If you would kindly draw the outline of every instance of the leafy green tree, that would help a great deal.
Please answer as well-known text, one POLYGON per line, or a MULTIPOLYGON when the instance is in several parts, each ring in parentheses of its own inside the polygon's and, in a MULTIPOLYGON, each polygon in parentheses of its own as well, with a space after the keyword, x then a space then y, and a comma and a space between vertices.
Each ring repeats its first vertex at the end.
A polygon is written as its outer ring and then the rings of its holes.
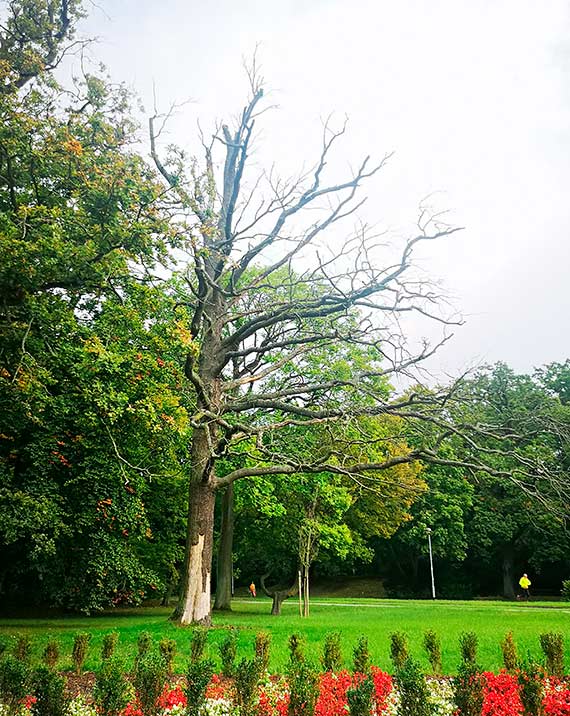
POLYGON ((0 592, 86 610, 124 601, 138 601, 153 586, 157 589, 180 557, 176 531, 183 502, 179 468, 190 429, 181 384, 180 358, 188 346, 187 329, 175 314, 174 301, 156 288, 153 273, 166 259, 174 230, 161 203, 161 189, 152 171, 133 150, 135 126, 130 118, 128 93, 99 75, 86 73, 71 87, 61 88, 49 72, 69 49, 81 8, 78 2, 18 0, 10 4, 0 43, 0 255, 0 592), (171 529, 160 529, 164 555, 152 549, 153 529, 164 519, 154 475, 173 475, 168 486, 174 496, 171 529))
POLYGON ((14 94, 32 80, 56 68, 65 55, 83 44, 74 40, 75 26, 78 19, 82 17, 82 0, 12 0, 9 5, 9 13, 3 25, 3 34, 0 49, 0 60, 5 78, 1 88, 4 95, 14 94))
MULTIPOLYGON (((432 529, 432 545, 434 557, 438 565, 446 564, 453 568, 461 564, 467 556, 468 544, 465 526, 470 514, 474 489, 464 468, 429 465, 420 474, 427 486, 410 508, 410 516, 389 539, 375 540, 374 545, 382 573, 387 577, 390 585, 404 591, 422 592, 429 586, 428 573, 428 551, 427 528, 432 529)), ((441 569, 438 569, 438 592, 442 587, 457 590, 457 585, 444 585, 441 569)), ((452 456, 448 449, 443 455, 452 456)))
MULTIPOLYGON (((377 558, 391 585, 408 592, 420 592, 428 583, 426 527, 433 528, 432 544, 436 563, 438 591, 447 596, 466 596, 474 589, 513 597, 515 571, 539 571, 549 564, 560 562, 567 551, 567 540, 564 529, 566 468, 569 420, 563 408, 544 383, 547 370, 537 371, 537 378, 516 374, 504 364, 498 364, 463 380, 455 389, 446 409, 449 419, 449 437, 438 446, 439 464, 427 465, 422 475, 428 487, 411 508, 412 520, 403 524, 391 540, 377 543, 377 558), (464 434, 464 425, 474 426, 470 437, 464 434), (483 457, 487 470, 476 467, 483 457)), ((416 435, 417 425, 410 424, 409 441, 414 444, 425 440, 425 425, 421 426, 422 434, 416 435)), ((433 429, 434 438, 438 432, 436 425, 433 429)))
POLYGON ((536 377, 542 386, 557 397, 562 405, 566 406, 570 404, 570 358, 563 363, 554 362, 536 370, 536 377))
MULTIPOLYGON (((236 527, 236 564, 246 564, 253 574, 264 574, 274 582, 296 586, 297 568, 308 574, 313 563, 324 566, 325 570, 335 564, 348 571, 373 559, 368 539, 377 534, 391 535, 408 515, 407 510, 424 488, 418 464, 404 464, 393 467, 384 477, 373 482, 372 489, 364 483, 359 484, 345 476, 328 473, 259 479, 246 489, 237 484, 236 527)), ((349 460, 359 459, 378 460, 407 449, 402 439, 397 437, 396 419, 363 419, 360 429, 338 426, 331 432, 326 429, 307 431, 301 426, 284 431, 282 451, 287 450, 301 462, 310 454, 316 456, 334 442, 340 459, 349 460), (360 446, 354 438, 357 431, 360 437, 360 446), (343 455, 345 449, 353 454, 343 455)), ((294 588, 273 589, 274 613, 279 613, 279 599, 292 595, 294 588)), ((374 478, 363 473, 362 481, 374 478)))
POLYGON ((504 476, 479 475, 474 484, 473 506, 467 529, 470 549, 477 561, 487 569, 497 565, 502 573, 502 591, 504 596, 511 598, 515 596, 514 584, 517 571, 528 571, 528 565, 538 566, 547 562, 556 562, 565 556, 568 546, 563 520, 566 507, 562 494, 555 489, 566 480, 564 466, 559 460, 565 443, 562 433, 567 429, 561 420, 554 400, 529 376, 516 374, 504 364, 497 364, 491 370, 476 377, 468 387, 473 397, 471 410, 479 413, 479 419, 496 426, 495 433, 501 431, 510 433, 499 449, 498 440, 492 433, 486 441, 485 447, 490 453, 490 459, 504 476), (542 466, 542 474, 508 477, 513 468, 513 453, 516 448, 526 459, 542 466), (557 475, 555 482, 545 477, 557 475))
MULTIPOLYGON (((181 441, 188 430, 188 420, 173 388, 180 379, 164 352, 161 366, 149 351, 136 349, 153 342, 151 330, 138 335, 133 320, 126 323, 122 341, 116 334, 119 330, 115 307, 107 325, 107 305, 90 329, 89 337, 71 352, 69 340, 64 347, 70 359, 53 363, 50 379, 58 391, 43 403, 41 413, 32 421, 22 420, 22 432, 16 432, 12 422, 10 436, 6 475, 0 495, 4 554, 14 557, 3 561, 5 577, 12 590, 32 579, 41 598, 75 608, 90 609, 109 603, 140 600, 152 584, 155 590, 170 578, 181 557, 180 536, 184 518, 184 491, 178 458, 184 453, 181 441), (37 519, 40 509, 43 522, 37 519)), ((30 400, 29 410, 37 409, 37 402, 30 400)), ((28 406, 21 400, 19 410, 28 406)), ((167 341, 155 336, 159 343, 167 341)))

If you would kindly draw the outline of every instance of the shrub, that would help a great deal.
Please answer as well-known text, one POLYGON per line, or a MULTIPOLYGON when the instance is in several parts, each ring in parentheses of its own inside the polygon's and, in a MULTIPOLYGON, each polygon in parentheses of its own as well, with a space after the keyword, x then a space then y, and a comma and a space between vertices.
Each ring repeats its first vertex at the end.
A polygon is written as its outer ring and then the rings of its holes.
POLYGON ((398 712, 398 716, 432 716, 434 713, 434 708, 429 698, 429 692, 424 675, 418 663, 410 657, 407 657, 404 662, 396 671, 396 679, 400 700, 400 704, 398 712))
POLYGON ((570 579, 562 581, 562 584, 561 595, 564 601, 570 601, 570 579))
POLYGON ((17 713, 20 707, 20 704, 26 695, 29 682, 29 668, 23 661, 19 660, 9 655, 0 662, 0 702, 7 708, 7 712, 9 716, 17 713))
POLYGON ((459 710, 460 716, 481 716, 481 714, 484 698, 484 680, 477 665, 472 661, 464 659, 458 671, 457 675, 453 680, 454 697, 455 703, 459 710))
POLYGON ((26 634, 17 634, 15 638, 16 640, 14 646, 14 655, 17 660, 27 664, 30 662, 32 650, 32 641, 30 635, 26 634))
POLYGON ((545 674, 543 669, 540 665, 533 661, 529 660, 521 664, 517 673, 520 698, 523 705, 525 716, 543 716, 544 712, 543 704, 544 690, 544 682, 545 674))
POLYGON ((512 673, 516 671, 518 663, 517 651, 512 632, 508 632, 505 636, 504 640, 500 644, 502 653, 503 663, 507 672, 512 673))
POLYGON ((550 632, 539 635, 541 648, 545 657, 545 665, 548 674, 553 676, 562 677, 564 673, 564 643, 562 634, 558 633, 550 632))
POLYGON ((192 662, 198 662, 203 658, 206 646, 208 634, 208 630, 203 628, 193 629, 191 644, 191 649, 190 658, 192 662))
POLYGON ((341 670, 342 666, 341 639, 341 634, 338 632, 326 633, 324 642, 323 653, 321 659, 321 663, 325 672, 337 672, 341 670))
POLYGON ((51 637, 47 642, 45 646, 42 654, 42 658, 43 662, 47 667, 51 669, 55 669, 59 660, 60 654, 59 644, 57 640, 51 637))
POLYGON ((433 675, 440 675, 442 671, 441 643, 437 634, 432 630, 428 630, 424 634, 423 644, 428 656, 433 675))
POLYGON ((259 664, 260 672, 263 673, 268 671, 270 657, 271 635, 266 632, 258 632, 256 636, 254 649, 255 653, 255 657, 259 664))
POLYGON ((31 711, 33 716, 64 716, 67 710, 67 701, 65 697, 65 679, 55 673, 48 666, 40 666, 33 672, 32 679, 32 686, 34 695, 36 700, 31 706, 31 711))
POLYGON ((293 665, 302 663, 304 660, 304 640, 302 636, 297 634, 291 634, 289 638, 288 643, 290 654, 290 663, 293 665))
POLYGON ((152 643, 152 639, 151 635, 148 631, 140 632, 137 641, 137 654, 136 661, 137 661, 145 656, 149 653, 152 643))
POLYGON ((177 651, 177 645, 175 640, 166 638, 162 638, 159 643, 159 650, 164 662, 167 673, 171 674, 173 670, 174 659, 177 651))
POLYGON ((72 660, 75 673, 78 675, 82 673, 87 654, 88 648, 91 638, 91 634, 87 633, 79 633, 75 635, 72 653, 72 660))
POLYGON ((117 632, 111 632, 104 635, 102 643, 101 654, 101 660, 105 661, 109 659, 114 655, 118 641, 119 635, 117 632))
POLYGON ((211 660, 190 660, 187 670, 187 683, 186 687, 187 705, 187 716, 199 716, 202 712, 205 701, 206 690, 211 679, 215 669, 214 664, 211 660))
POLYGON ((367 637, 361 636, 353 650, 353 668, 355 673, 367 673, 370 668, 370 657, 367 637))
POLYGON ((288 676, 289 690, 290 690, 288 710, 288 716, 314 716, 315 708, 319 692, 319 676, 317 672, 303 660, 292 661, 288 676))
POLYGON ((123 665, 118 659, 108 656, 104 660, 102 665, 96 675, 96 679, 93 691, 93 697, 99 716, 119 716, 129 702, 131 694, 131 688, 123 674, 123 665))
POLYGON ((234 630, 230 630, 222 642, 220 642, 218 646, 222 666, 221 671, 223 675, 229 678, 234 677, 235 667, 235 662, 237 650, 238 633, 234 630))
POLYGON ((137 700, 140 706, 143 716, 156 716, 159 710, 158 702, 165 685, 167 673, 164 659, 158 653, 150 652, 136 661, 137 662, 133 678, 133 684, 136 692, 137 700))
POLYGON ((6 651, 7 651, 9 643, 8 639, 4 636, 0 634, 0 657, 1 659, 6 651))
POLYGON ((370 716, 372 711, 373 703, 374 683, 371 676, 368 676, 347 690, 347 700, 349 708, 349 712, 351 716, 370 716))
POLYGON ((464 663, 476 664, 478 641, 476 633, 472 632, 465 632, 460 635, 459 640, 461 656, 464 663))
POLYGON ((407 637, 404 633, 399 632, 395 632, 390 635, 390 656, 395 669, 397 670, 402 668, 409 657, 409 653, 407 637))
POLYGON ((248 716, 252 713, 256 696, 256 690, 260 674, 259 669, 259 665, 256 660, 242 659, 237 666, 235 673, 234 687, 235 691, 235 701, 238 708, 238 712, 243 716, 248 716))

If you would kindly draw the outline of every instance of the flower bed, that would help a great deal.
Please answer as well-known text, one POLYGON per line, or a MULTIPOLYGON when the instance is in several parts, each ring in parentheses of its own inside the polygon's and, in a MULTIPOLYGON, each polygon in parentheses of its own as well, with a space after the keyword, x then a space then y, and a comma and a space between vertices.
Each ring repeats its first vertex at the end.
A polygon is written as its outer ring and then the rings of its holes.
MULTIPOLYGON (((215 674, 207 688, 202 716, 287 716, 289 704, 288 684, 284 678, 266 677, 258 684, 255 712, 242 715, 234 704, 233 683, 215 674)), ((495 674, 486 671, 483 675, 484 681, 484 696, 481 716, 523 716, 524 711, 517 676, 503 672, 495 674)), ((318 685, 318 695, 313 716, 347 716, 349 712, 347 691, 364 679, 362 674, 354 674, 344 670, 337 673, 328 672, 320 675, 318 685)), ((397 685, 392 676, 373 666, 371 672, 374 687, 372 716, 400 716, 400 700, 397 685)), ((568 680, 549 678, 542 681, 542 705, 545 716, 570 716, 570 684, 568 680)), ((444 678, 427 678, 428 696, 433 716, 456 716, 457 710, 454 703, 452 680, 444 678)), ((164 689, 157 706, 158 716, 185 716, 187 703, 183 686, 179 683, 164 689)), ((70 699, 66 716, 98 716, 96 708, 85 695, 70 699)), ((32 716, 36 699, 31 695, 21 701, 18 716, 32 716)), ((121 716, 143 716, 137 702, 130 702, 121 716)), ((0 716, 6 716, 8 708, 0 703, 0 716)))

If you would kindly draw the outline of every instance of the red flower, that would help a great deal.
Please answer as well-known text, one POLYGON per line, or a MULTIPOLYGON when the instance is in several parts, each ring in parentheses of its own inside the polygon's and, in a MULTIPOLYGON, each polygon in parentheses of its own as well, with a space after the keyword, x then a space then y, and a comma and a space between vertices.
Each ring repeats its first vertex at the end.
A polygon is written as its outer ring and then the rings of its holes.
POLYGON ((374 692, 376 704, 376 716, 381 716, 387 709, 387 700, 392 690, 393 686, 392 677, 387 673, 382 671, 376 667, 372 667, 372 674, 374 685, 374 692))
POLYGON ((317 700, 315 710, 315 716, 345 716, 347 711, 347 698, 346 694, 347 690, 351 685, 351 675, 346 671, 342 671, 337 673, 329 672, 321 675, 320 680, 319 694, 317 700))
POLYGON ((570 690, 566 682, 549 679, 548 689, 543 701, 545 716, 570 716, 570 690))
POLYGON ((206 690, 206 698, 213 699, 221 699, 226 697, 226 686, 222 682, 218 674, 213 674, 211 681, 206 690))
POLYGON ((123 716, 142 716, 142 711, 139 704, 136 702, 130 702, 123 711, 123 716))
POLYGON ((170 689, 166 687, 161 696, 158 703, 160 708, 169 709, 179 705, 186 707, 187 703, 186 696, 180 685, 176 685, 175 687, 170 689))
POLYGON ((522 716, 523 712, 523 707, 519 696, 518 683, 516 677, 503 671, 496 675, 487 671, 483 675, 485 680, 484 687, 484 699, 482 711, 482 716, 522 716))
MULTIPOLYGON (((348 709, 347 690, 361 682, 365 675, 357 673, 352 676, 346 671, 335 673, 329 672, 322 675, 320 679, 320 689, 315 710, 315 716, 346 716, 348 709)), ((392 689, 392 679, 390 675, 373 666, 372 675, 374 686, 375 712, 376 716, 381 716, 385 713, 387 706, 387 698, 392 689)))

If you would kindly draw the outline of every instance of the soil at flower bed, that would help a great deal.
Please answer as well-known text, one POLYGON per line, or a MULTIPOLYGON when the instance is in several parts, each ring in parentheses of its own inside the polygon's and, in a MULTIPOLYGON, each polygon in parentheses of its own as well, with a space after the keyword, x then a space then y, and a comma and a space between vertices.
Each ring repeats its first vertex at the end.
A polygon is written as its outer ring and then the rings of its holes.
POLYGON ((66 682, 66 696, 72 699, 81 696, 88 700, 90 700, 95 681, 95 674, 92 672, 86 672, 79 675, 73 672, 62 672, 66 682))

